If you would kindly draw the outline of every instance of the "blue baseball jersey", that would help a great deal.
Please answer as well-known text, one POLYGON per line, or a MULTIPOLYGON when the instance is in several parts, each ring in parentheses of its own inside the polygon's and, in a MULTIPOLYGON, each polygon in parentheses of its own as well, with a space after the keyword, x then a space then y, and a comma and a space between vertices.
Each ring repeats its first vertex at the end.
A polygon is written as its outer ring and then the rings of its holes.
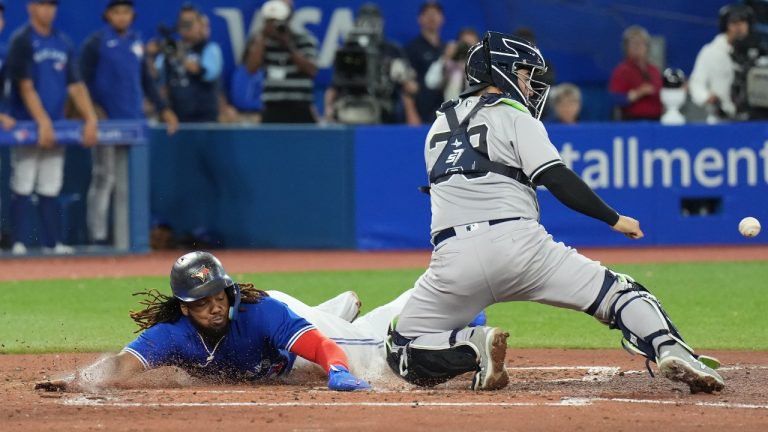
POLYGON ((124 34, 118 34, 110 25, 92 35, 83 43, 80 66, 83 78, 95 103, 103 108, 109 119, 144 119, 143 100, 145 94, 155 105, 158 112, 166 108, 166 103, 162 100, 150 74, 144 55, 143 42, 137 33, 130 30, 124 34))
POLYGON ((0 112, 4 113, 8 112, 8 84, 7 78, 6 63, 7 47, 5 43, 0 43, 0 112))
POLYGON ((227 332, 218 347, 205 345, 190 319, 186 317, 172 323, 160 323, 146 330, 136 339, 127 345, 123 351, 134 354, 147 369, 162 366, 178 366, 197 376, 218 376, 241 379, 258 379, 272 377, 286 373, 291 369, 297 356, 289 351, 301 335, 315 328, 312 324, 297 315, 282 302, 267 297, 255 304, 242 304, 236 320, 231 321, 227 332))
POLYGON ((32 119, 20 96, 18 87, 20 80, 31 79, 39 96, 44 109, 52 120, 58 120, 64 117, 64 109, 68 94, 68 85, 80 81, 79 73, 76 62, 74 47, 70 40, 67 36, 55 29, 47 36, 39 34, 28 24, 15 31, 10 41, 6 60, 7 76, 11 83, 10 114, 18 120, 28 120, 32 119))

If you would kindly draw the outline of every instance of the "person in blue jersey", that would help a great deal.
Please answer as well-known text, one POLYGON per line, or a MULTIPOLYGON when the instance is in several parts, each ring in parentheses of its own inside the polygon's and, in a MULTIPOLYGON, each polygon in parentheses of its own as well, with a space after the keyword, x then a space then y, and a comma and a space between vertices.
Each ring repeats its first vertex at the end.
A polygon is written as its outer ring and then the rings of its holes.
POLYGON ((407 297, 408 291, 395 301, 356 319, 361 304, 354 293, 348 292, 316 307, 310 307, 279 291, 261 291, 248 284, 235 283, 228 275, 219 260, 210 253, 197 251, 180 256, 173 265, 170 276, 172 297, 154 291, 139 293, 148 297, 142 303, 146 309, 130 313, 142 333, 119 353, 96 363, 63 380, 39 383, 35 388, 73 391, 126 386, 144 370, 167 366, 179 367, 194 377, 220 379, 226 381, 260 381, 286 378, 293 369, 316 369, 318 364, 328 376, 328 389, 340 391, 365 390, 371 386, 352 373, 369 373, 373 368, 384 374, 387 368, 384 358, 384 340, 388 321, 397 313, 407 297))
POLYGON ((58 223, 61 211, 58 196, 62 186, 65 151, 63 147, 57 145, 52 123, 63 118, 66 100, 70 97, 83 117, 82 142, 87 148, 97 143, 97 117, 87 89, 81 80, 76 60, 74 46, 68 37, 53 26, 58 7, 58 0, 28 0, 27 7, 29 22, 14 32, 11 39, 6 60, 7 75, 11 84, 10 115, 18 120, 33 120, 37 125, 37 146, 15 146, 11 152, 11 219, 13 223, 14 244, 11 252, 17 255, 27 254, 26 244, 31 236, 29 221, 33 218, 33 192, 37 197, 37 205, 41 224, 40 237, 44 253, 68 254, 74 252, 72 247, 63 244, 58 223))
MULTIPOLYGON (((7 53, 7 47, 5 43, 0 42, 0 125, 5 130, 9 130, 15 126, 15 119, 7 114, 7 108, 6 75, 5 60, 7 53)), ((5 23, 4 17, 5 11, 5 4, 3 0, 0 0, 0 33, 4 29, 5 23)))
MULTIPOLYGON (((160 119, 166 123, 168 133, 173 134, 178 126, 178 119, 161 96, 149 72, 149 66, 144 57, 143 41, 131 28, 135 16, 133 0, 108 0, 103 16, 105 27, 89 36, 83 44, 80 61, 82 75, 94 102, 106 118, 116 120, 140 120, 144 118, 143 103, 145 95, 160 114, 160 119)), ((108 213, 115 182, 115 146, 98 146, 93 149, 92 173, 87 203, 87 225, 91 241, 97 244, 106 244, 108 239, 108 213)))
MULTIPOLYGON (((11 129, 15 124, 15 120, 6 113, 7 109, 7 103, 5 72, 5 59, 7 51, 5 43, 0 42, 0 125, 5 130, 11 129)), ((4 19, 5 7, 4 1, 0 0, 0 32, 2 32, 5 23, 4 19)), ((5 228, 0 231, 0 241, 5 234, 5 228)))

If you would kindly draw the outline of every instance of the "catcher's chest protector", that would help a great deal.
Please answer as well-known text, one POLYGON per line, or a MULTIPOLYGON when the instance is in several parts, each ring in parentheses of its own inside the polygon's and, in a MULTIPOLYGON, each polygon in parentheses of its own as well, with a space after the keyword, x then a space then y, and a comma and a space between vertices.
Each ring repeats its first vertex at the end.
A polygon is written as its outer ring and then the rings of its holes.
POLYGON ((489 100, 487 96, 482 96, 474 107, 460 123, 455 110, 458 101, 452 101, 453 103, 446 108, 444 112, 450 128, 450 135, 447 143, 441 152, 429 174, 430 185, 437 184, 447 180, 453 175, 460 174, 468 178, 481 177, 491 172, 509 177, 533 188, 529 179, 521 170, 490 160, 487 155, 472 146, 467 128, 471 119, 489 100))

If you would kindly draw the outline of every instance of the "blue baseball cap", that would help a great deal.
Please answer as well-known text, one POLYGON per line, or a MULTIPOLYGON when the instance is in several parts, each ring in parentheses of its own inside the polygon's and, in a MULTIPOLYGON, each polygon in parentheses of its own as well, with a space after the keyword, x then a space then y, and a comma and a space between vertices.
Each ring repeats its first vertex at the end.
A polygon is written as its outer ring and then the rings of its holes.
POLYGON ((106 9, 109 9, 115 6, 122 5, 127 5, 133 7, 134 5, 134 1, 132 0, 108 0, 107 2, 106 9))

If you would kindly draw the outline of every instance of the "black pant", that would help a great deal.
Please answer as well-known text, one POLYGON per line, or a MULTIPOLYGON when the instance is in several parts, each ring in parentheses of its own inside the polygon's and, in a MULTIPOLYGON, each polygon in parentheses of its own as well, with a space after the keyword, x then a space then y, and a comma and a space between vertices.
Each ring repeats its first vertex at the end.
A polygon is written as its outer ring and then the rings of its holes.
POLYGON ((262 112, 262 123, 316 123, 316 120, 311 110, 311 104, 308 102, 269 102, 264 104, 264 108, 262 112))

